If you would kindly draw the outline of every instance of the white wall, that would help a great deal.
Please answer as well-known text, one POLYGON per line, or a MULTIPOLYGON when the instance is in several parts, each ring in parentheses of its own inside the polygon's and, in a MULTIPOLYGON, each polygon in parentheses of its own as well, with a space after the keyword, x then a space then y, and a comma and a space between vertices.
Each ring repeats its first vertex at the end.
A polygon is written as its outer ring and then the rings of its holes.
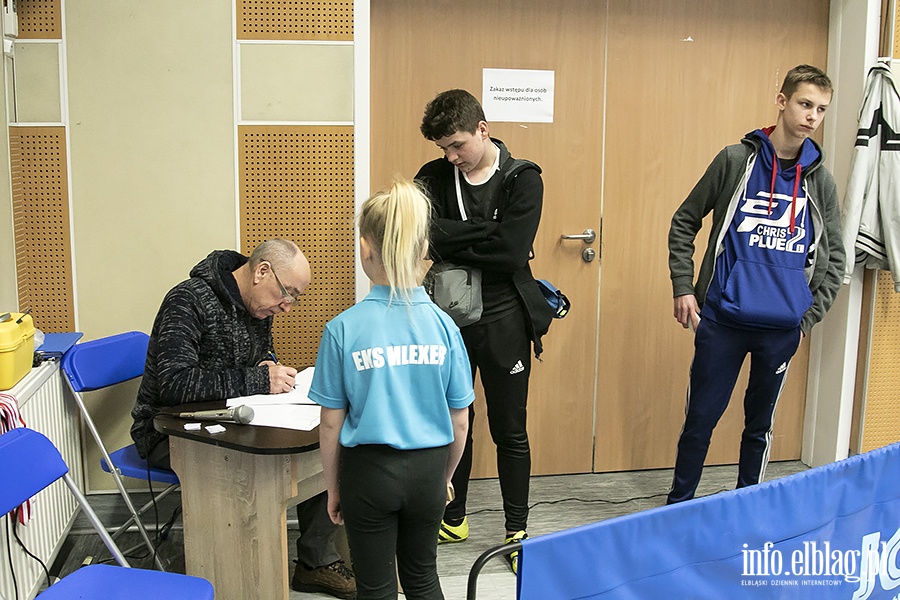
MULTIPOLYGON (((801 460, 811 466, 818 466, 846 458, 849 452, 861 307, 862 275, 857 271, 852 283, 842 288, 832 308, 822 323, 812 330, 807 402, 801 460)), ((862 102, 866 74, 877 58, 881 2, 877 0, 833 0, 831 6, 828 71, 835 84, 836 93, 828 114, 825 147, 829 160, 828 165, 835 177, 839 195, 843 198, 858 125, 858 112, 862 102)))
POLYGON ((65 46, 66 50, 75 263, 79 326, 88 339, 134 329, 148 332, 162 297, 171 286, 187 277, 190 268, 214 249, 236 247, 233 121, 232 10, 230 3, 213 0, 178 1, 96 0, 65 2, 65 46))

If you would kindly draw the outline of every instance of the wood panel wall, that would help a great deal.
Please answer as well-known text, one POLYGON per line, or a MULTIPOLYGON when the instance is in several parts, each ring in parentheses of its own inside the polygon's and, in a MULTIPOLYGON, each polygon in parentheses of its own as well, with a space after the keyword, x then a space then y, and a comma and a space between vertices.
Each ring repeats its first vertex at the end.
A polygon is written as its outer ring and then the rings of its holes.
POLYGON ((314 41, 353 41, 353 0, 345 1, 296 0, 237 0, 237 40, 314 41))
MULTIPOLYGON (((51 125, 10 126, 9 130, 18 305, 19 310, 30 310, 36 327, 46 333, 71 331, 75 329, 68 181, 67 132, 65 126, 51 125)), ((17 4, 19 39, 61 40, 61 9, 59 0, 19 0, 17 4)), ((45 74, 50 78, 58 78, 58 72, 45 74)))
MULTIPOLYGON (((353 127, 346 125, 320 125, 298 108, 291 123, 238 125, 239 183, 239 226, 242 252, 248 254, 261 242, 274 237, 295 240, 310 261, 313 279, 301 303, 288 314, 275 319, 272 333, 280 361, 300 368, 313 365, 324 326, 332 318, 355 303, 354 172, 353 127)), ((353 2, 258 0, 237 0, 236 39, 240 41, 262 41, 270 43, 353 41, 353 2)))
MULTIPOLYGON (((865 373, 864 400, 861 416, 861 427, 859 435, 859 452, 865 452, 900 441, 900 404, 896 401, 900 395, 900 323, 900 294, 895 292, 890 271, 879 271, 875 277, 874 294, 871 317, 871 333, 868 346, 868 369, 865 373)), ((866 360, 866 354, 861 354, 862 360, 866 360)))
POLYGON ((313 280, 304 294, 303 301, 290 312, 275 319, 273 329, 277 354, 284 363, 303 367, 314 365, 319 342, 325 323, 355 302, 354 264, 353 142, 352 126, 240 126, 239 131, 240 222, 243 252, 248 253, 259 243, 275 237, 290 239, 299 244, 310 263, 313 280))

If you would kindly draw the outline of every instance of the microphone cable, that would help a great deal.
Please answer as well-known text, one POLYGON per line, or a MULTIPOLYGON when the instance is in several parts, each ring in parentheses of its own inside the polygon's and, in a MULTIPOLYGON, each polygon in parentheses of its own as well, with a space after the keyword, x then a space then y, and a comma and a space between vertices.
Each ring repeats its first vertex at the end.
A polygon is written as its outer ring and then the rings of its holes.
MULTIPOLYGON (((162 527, 160 527, 159 513, 159 509, 153 489, 151 475, 151 468, 149 462, 147 462, 147 480, 154 512, 154 518, 155 534, 153 554, 151 558, 151 565, 155 563, 160 545, 167 539, 172 528, 177 518, 181 514, 182 508, 180 503, 175 507, 170 517, 162 527)), ((167 437, 160 441, 168 443, 167 437)))
POLYGON ((154 491, 153 492, 151 473, 151 468, 148 459, 146 462, 147 482, 153 508, 154 514, 155 538, 154 536, 153 550, 150 562, 151 565, 155 564, 157 557, 159 547, 162 541, 160 536, 159 517, 159 513, 154 491))
MULTIPOLYGON (((151 567, 155 564, 158 554, 159 547, 168 537, 169 533, 182 509, 180 502, 175 508, 171 516, 162 527, 160 527, 159 508, 153 488, 150 463, 146 460, 146 471, 147 481, 154 513, 154 524, 155 530, 153 546, 153 550, 150 563, 151 567)), ((164 443, 168 443, 168 437, 164 437, 156 444, 164 443)), ((139 558, 144 558, 150 554, 149 551, 139 558)))
MULTIPOLYGON (((153 550, 152 552, 148 549, 138 552, 133 551, 123 555, 128 559, 139 560, 150 558, 150 566, 147 568, 153 568, 156 562, 159 548, 163 542, 167 539, 169 533, 181 511, 180 503, 173 511, 173 514, 164 525, 160 527, 159 507, 157 503, 152 481, 151 466, 148 461, 145 461, 146 471, 146 478, 154 515, 154 537, 152 542, 153 550)), ((114 556, 97 562, 104 564, 115 564, 114 556)), ((158 443, 168 441, 166 437, 158 443)), ((132 551, 143 546, 137 545, 132 551)))

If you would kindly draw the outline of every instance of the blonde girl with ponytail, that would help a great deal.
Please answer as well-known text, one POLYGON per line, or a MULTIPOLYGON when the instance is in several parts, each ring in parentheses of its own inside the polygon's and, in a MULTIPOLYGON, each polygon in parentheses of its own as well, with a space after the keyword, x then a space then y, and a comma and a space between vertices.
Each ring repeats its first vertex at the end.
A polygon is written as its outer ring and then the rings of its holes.
POLYGON ((413 182, 397 179, 388 191, 376 194, 364 202, 358 218, 360 262, 373 287, 366 298, 325 325, 309 397, 322 406, 320 444, 328 498, 328 511, 334 523, 345 524, 360 600, 397 598, 397 575, 409 600, 443 600, 436 567, 436 544, 451 477, 462 453, 468 426, 468 407, 474 399, 470 363, 457 325, 431 301, 421 284, 426 268, 431 206, 423 191, 413 182))
POLYGON ((358 219, 361 259, 364 270, 374 285, 389 285, 391 299, 399 295, 406 304, 410 304, 412 290, 420 285, 425 271, 424 259, 428 248, 428 235, 430 219, 430 204, 416 184, 402 180, 394 182, 389 192, 377 193, 364 203, 358 219))

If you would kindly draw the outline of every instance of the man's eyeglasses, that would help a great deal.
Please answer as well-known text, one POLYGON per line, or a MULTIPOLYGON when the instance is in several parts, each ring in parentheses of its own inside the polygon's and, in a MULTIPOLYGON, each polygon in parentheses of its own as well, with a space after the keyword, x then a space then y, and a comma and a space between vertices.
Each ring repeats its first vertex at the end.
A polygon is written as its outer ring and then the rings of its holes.
POLYGON ((295 296, 288 292, 280 280, 275 271, 273 266, 269 262, 271 270, 280 289, 281 293, 283 297, 283 301, 289 303, 293 306, 298 304, 300 301, 300 296, 295 296))

